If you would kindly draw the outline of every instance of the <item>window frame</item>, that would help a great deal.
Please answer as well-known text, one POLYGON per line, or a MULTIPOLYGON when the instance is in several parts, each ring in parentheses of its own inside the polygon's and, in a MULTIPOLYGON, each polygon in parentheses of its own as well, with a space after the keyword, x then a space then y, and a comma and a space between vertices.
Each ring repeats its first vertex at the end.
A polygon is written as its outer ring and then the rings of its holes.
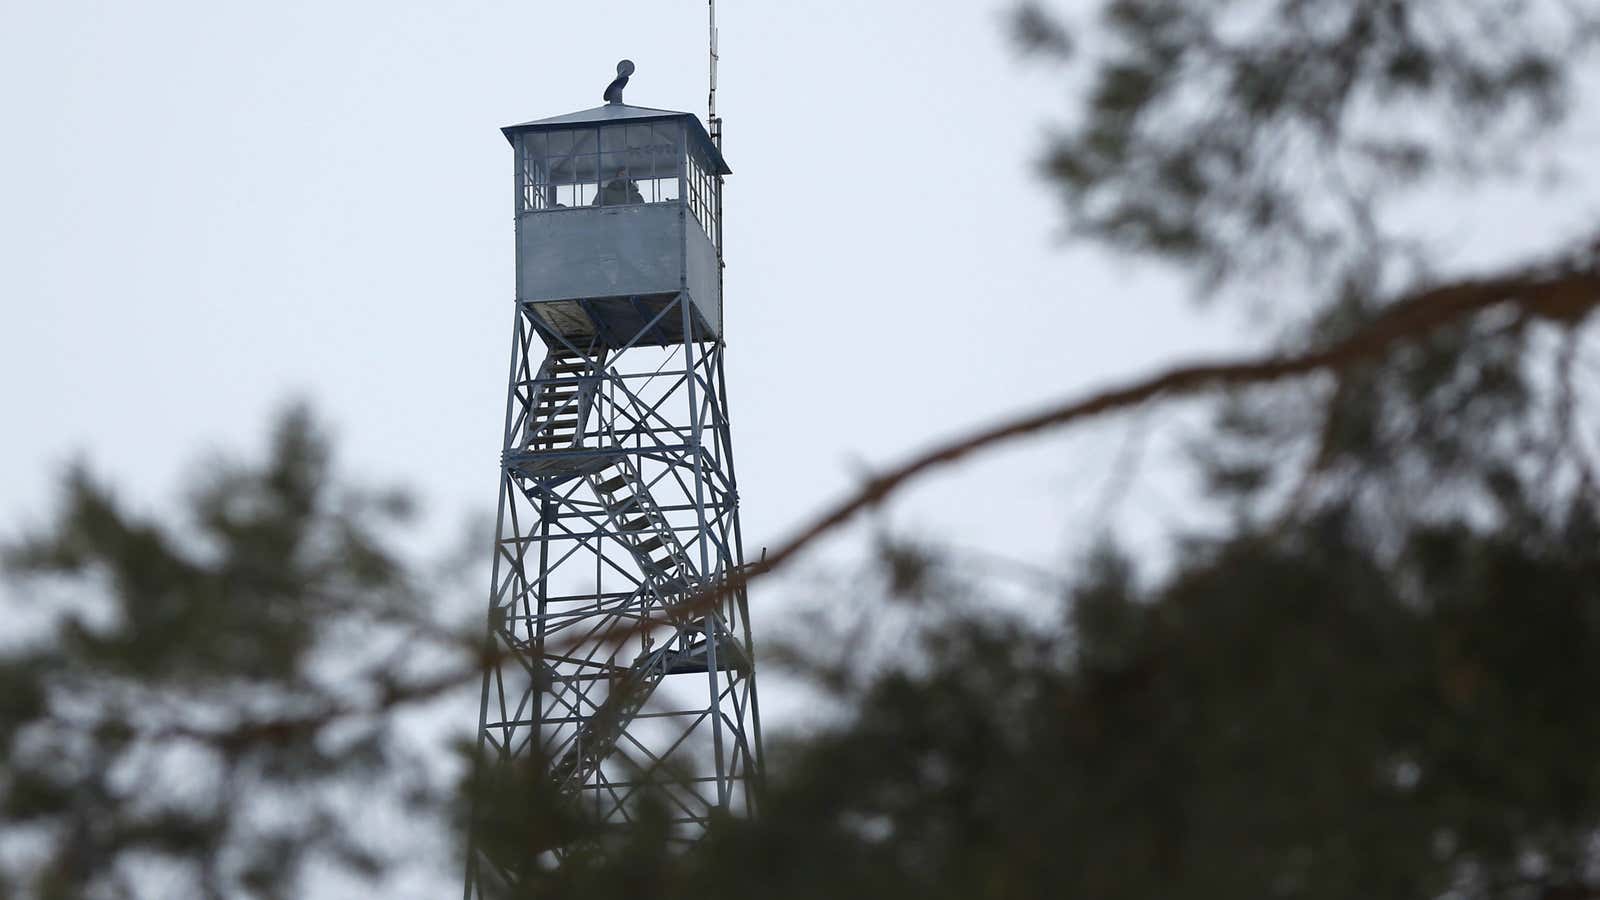
POLYGON ((517 214, 552 211, 603 204, 608 171, 624 168, 642 200, 619 205, 658 205, 687 203, 688 186, 684 149, 692 143, 685 122, 677 118, 637 121, 601 122, 522 132, 515 141, 517 214), (640 167, 635 161, 642 157, 649 159, 648 166, 640 167))

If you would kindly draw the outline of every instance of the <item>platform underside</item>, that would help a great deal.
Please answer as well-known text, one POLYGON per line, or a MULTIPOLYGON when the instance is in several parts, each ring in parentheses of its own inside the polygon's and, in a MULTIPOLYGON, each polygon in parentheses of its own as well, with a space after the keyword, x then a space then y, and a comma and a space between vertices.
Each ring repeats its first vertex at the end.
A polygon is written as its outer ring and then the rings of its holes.
POLYGON ((554 480, 558 483, 572 478, 590 475, 611 465, 625 452, 617 448, 573 448, 561 450, 523 450, 506 453, 503 462, 505 469, 511 474, 524 478, 554 480))
POLYGON ((531 301, 526 305, 544 327, 574 344, 585 345, 595 342, 608 347, 637 346, 660 346, 681 343, 685 340, 685 307, 687 311, 689 340, 700 341, 717 339, 714 324, 707 321, 696 304, 691 302, 681 293, 654 294, 578 299, 531 301))

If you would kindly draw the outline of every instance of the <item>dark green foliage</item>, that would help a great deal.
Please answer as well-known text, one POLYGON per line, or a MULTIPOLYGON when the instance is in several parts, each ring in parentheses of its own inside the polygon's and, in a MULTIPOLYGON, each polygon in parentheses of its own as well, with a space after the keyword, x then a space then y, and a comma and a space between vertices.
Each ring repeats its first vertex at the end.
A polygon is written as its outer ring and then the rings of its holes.
MULTIPOLYGON (((1569 105, 1576 61, 1593 49, 1600 34, 1600 11, 1587 4, 1555 2, 1440 2, 1271 0, 1204 3, 1187 0, 1112 0, 1100 5, 1101 23, 1076 43, 1094 49, 1079 55, 1088 87, 1080 108, 1055 140, 1047 157, 1047 172, 1063 193, 1077 234, 1135 254, 1176 263, 1214 285, 1226 280, 1270 278, 1273 288, 1297 273, 1328 285, 1348 277, 1371 279, 1407 257, 1380 222, 1379 210, 1443 179, 1472 190, 1494 171, 1522 171, 1546 158, 1528 150, 1540 134, 1559 124, 1569 105)), ((1064 28, 1036 6, 1027 5, 1016 18, 1024 49, 1068 59, 1072 45, 1052 37, 1064 28)))
POLYGON ((668 808, 654 794, 636 793, 629 802, 631 821, 623 831, 597 823, 558 791, 548 775, 546 761, 530 755, 514 766, 482 766, 469 778, 459 796, 458 819, 462 834, 471 834, 475 849, 481 853, 477 882, 503 900, 586 896, 639 897, 666 889, 689 871, 673 833, 668 808))
POLYGON ((1104 553, 1063 605, 1072 642, 987 615, 938 620, 919 640, 922 663, 861 682, 846 722, 780 752, 761 820, 724 822, 684 856, 662 855, 659 831, 639 828, 611 868, 569 870, 554 896, 659 897, 1220 898, 1275 896, 1314 898, 1555 897, 1593 889, 1593 840, 1600 831, 1600 769, 1591 752, 1600 736, 1600 707, 1590 701, 1600 678, 1600 546, 1579 510, 1567 524, 1506 535, 1455 525, 1418 529, 1395 560, 1374 553, 1358 529, 1334 516, 1271 536, 1244 535, 1196 552, 1156 587, 1139 589, 1122 561, 1104 553))
MULTIPOLYGON (((202 474, 182 524, 133 515, 82 468, 69 475, 56 521, 7 553, 25 604, 66 591, 70 608, 47 633, 5 645, 0 664, 0 897, 154 896, 133 869, 154 858, 180 873, 184 897, 315 897, 301 875, 314 862, 376 877, 394 863, 369 786, 403 781, 392 807, 423 818, 445 807, 499 872, 522 877, 521 898, 1071 898, 1567 900, 1600 894, 1600 527, 1592 467, 1578 441, 1572 353, 1583 324, 1480 316, 1405 338, 1392 353, 1228 398, 1194 452, 1213 495, 1236 514, 1228 533, 1196 541, 1154 580, 1109 545, 1083 562, 1072 589, 1037 601, 1058 616, 1049 628, 997 614, 959 555, 881 534, 871 576, 848 584, 858 622, 807 621, 790 647, 763 643, 763 677, 779 659, 842 704, 836 725, 774 744, 758 820, 723 819, 700 844, 681 846, 657 797, 637 796, 627 830, 605 829, 562 800, 537 764, 473 771, 456 791, 434 792, 391 741, 397 711, 438 691, 409 689, 405 666, 364 651, 385 625, 410 621, 418 578, 387 541, 387 526, 410 509, 403 496, 344 492, 331 474, 327 445, 302 411, 285 418, 263 466, 215 465, 202 474), (337 683, 325 675, 330 660, 359 666, 337 683), (882 646, 898 650, 900 665, 870 666, 882 646)), ((1291 294, 1309 314, 1284 345, 1296 348, 1355 333, 1385 311, 1382 297, 1438 275, 1375 214, 1388 201, 1444 179, 1473 188, 1559 124, 1578 79, 1574 63, 1600 38, 1600 12, 1577 2, 1108 0, 1095 28, 1068 28, 1038 4, 1023 4, 1013 23, 1023 52, 1085 68, 1080 110, 1051 144, 1047 168, 1082 236, 1216 283, 1291 294)))
MULTIPOLYGON (((1411 336, 1385 357, 1331 370, 1322 380, 1234 396, 1197 453, 1216 493, 1239 511, 1234 534, 1200 543, 1154 586, 1141 588, 1131 565, 1109 550, 1089 561, 1058 630, 1041 632, 983 615, 932 615, 906 669, 848 679, 860 666, 814 656, 806 672, 846 697, 847 721, 778 751, 761 819, 725 822, 688 855, 663 858, 646 828, 617 865, 650 870, 654 896, 703 897, 1575 897, 1600 895, 1600 766, 1591 760, 1600 714, 1586 699, 1600 682, 1600 556, 1593 498, 1559 404, 1564 377, 1549 370, 1553 325, 1480 317, 1411 336)), ((1578 4, 1131 2, 1103 3, 1101 28, 1072 36, 1038 5, 1025 4, 1014 21, 1023 51, 1089 67, 1081 111, 1054 143, 1046 173, 1062 189, 1079 234, 1149 259, 1178 264, 1213 286, 1233 277, 1294 289, 1311 317, 1292 345, 1346 336, 1383 312, 1382 296, 1431 276, 1415 247, 1382 230, 1375 210, 1405 193, 1448 178, 1467 188, 1526 159, 1529 143, 1561 122, 1578 57, 1594 47, 1600 13, 1578 4)), ((888 592, 927 610, 941 589, 939 566, 885 537, 877 561, 888 592)), ((623 897, 633 888, 580 871, 562 896, 623 897)))
POLYGON ((1024 54, 1039 54, 1051 56, 1061 59, 1070 58, 1075 47, 1070 32, 1064 27, 1045 9, 1036 2, 1026 2, 1019 5, 1014 15, 1012 33, 1015 42, 1024 54))
POLYGON ((219 461, 207 467, 189 502, 192 528, 131 514, 81 466, 69 473, 55 522, 7 550, 6 561, 21 603, 66 594, 72 610, 40 633, 15 639, 0 658, 0 817, 9 841, 25 830, 40 842, 5 857, 8 880, 28 887, 22 897, 148 896, 141 884, 180 884, 183 897, 299 896, 299 867, 312 858, 362 874, 381 868, 328 788, 356 791, 405 769, 390 743, 388 714, 354 716, 366 679, 342 680, 328 673, 332 653, 354 662, 372 651, 351 630, 377 642, 385 622, 412 609, 416 582, 388 545, 388 526, 406 509, 393 498, 344 490, 333 485, 327 444, 303 409, 294 409, 278 424, 266 461, 258 467, 219 461), (134 872, 154 861, 177 875, 142 883, 134 872), (272 809, 296 809, 290 825, 273 824, 272 809))

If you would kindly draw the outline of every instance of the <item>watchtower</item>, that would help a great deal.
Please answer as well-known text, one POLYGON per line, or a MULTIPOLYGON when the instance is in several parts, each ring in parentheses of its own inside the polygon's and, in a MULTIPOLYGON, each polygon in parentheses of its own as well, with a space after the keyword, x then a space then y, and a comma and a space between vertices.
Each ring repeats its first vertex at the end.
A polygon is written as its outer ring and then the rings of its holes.
MULTIPOLYGON (((489 616, 490 661, 485 673, 479 722, 480 774, 532 765, 602 822, 622 826, 645 791, 666 803, 679 836, 692 841, 716 811, 752 812, 761 757, 752 645, 744 590, 721 587, 744 564, 723 365, 721 191, 728 169, 717 143, 694 114, 626 105, 620 95, 634 67, 625 60, 601 107, 505 127, 515 160, 516 292, 489 616)), ((467 898, 491 897, 557 863, 564 848, 507 858, 493 839, 479 839, 468 863, 467 898)))

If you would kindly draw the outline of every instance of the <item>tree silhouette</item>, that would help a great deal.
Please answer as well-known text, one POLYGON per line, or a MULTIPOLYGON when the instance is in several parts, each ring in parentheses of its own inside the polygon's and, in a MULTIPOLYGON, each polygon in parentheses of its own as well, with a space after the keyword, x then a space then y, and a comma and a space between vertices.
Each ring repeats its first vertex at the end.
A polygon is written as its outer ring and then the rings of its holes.
POLYGON ((113 896, 282 897, 303 895, 299 875, 310 864, 376 875, 389 855, 353 815, 383 803, 404 804, 396 783, 426 784, 420 765, 393 736, 392 699, 408 689, 411 669, 380 653, 412 616, 424 582, 391 541, 392 526, 410 513, 404 494, 347 489, 334 482, 327 443, 303 408, 285 414, 262 464, 213 461, 194 486, 181 520, 134 515, 80 466, 66 476, 56 522, 7 550, 7 568, 22 580, 21 603, 59 613, 6 647, 0 666, 0 811, 6 823, 0 896, 55 898, 113 896))
POLYGON ((1215 400, 1215 427, 1193 450, 1215 503, 1232 514, 1225 533, 1186 540, 1170 569, 1148 573, 1110 544, 1083 562, 1072 585, 1036 596, 1052 627, 983 611, 985 585, 948 552, 885 538, 874 559, 882 603, 846 622, 813 622, 807 643, 766 649, 837 700, 843 715, 821 731, 774 747, 760 818, 722 820, 693 848, 675 848, 652 797, 640 796, 630 829, 609 830, 555 796, 536 765, 440 797, 394 735, 394 714, 463 683, 483 660, 415 612, 427 579, 395 549, 387 530, 407 509, 401 497, 344 489, 306 413, 287 415, 263 466, 218 465, 192 492, 183 523, 132 515, 83 470, 70 475, 56 520, 7 554, 28 603, 60 617, 0 650, 0 896, 304 896, 316 865, 380 874, 396 854, 359 824, 377 805, 453 815, 500 856, 565 860, 527 890, 546 897, 1174 897, 1575 898, 1600 896, 1600 705, 1600 529, 1586 355, 1600 292, 1600 222, 1520 259, 1481 265, 1451 257, 1437 222, 1397 212, 1443 191, 1467 207, 1487 187, 1542 178, 1557 152, 1600 32, 1600 11, 1562 0, 1412 4, 1391 0, 1106 0, 1083 22, 1025 3, 1010 20, 1025 55, 1084 89, 1046 149, 1045 173, 1081 241, 1192 275, 1199 293, 1277 310, 1281 338, 1261 355, 1182 364, 1009 421, 988 423, 882 474, 805 523, 742 577, 756 580, 921 475, 1007 442, 1181 397, 1215 400), (897 665, 861 672, 837 648, 902 610, 917 624, 897 665), (396 630, 425 634, 448 656, 428 670, 385 653, 396 630))

